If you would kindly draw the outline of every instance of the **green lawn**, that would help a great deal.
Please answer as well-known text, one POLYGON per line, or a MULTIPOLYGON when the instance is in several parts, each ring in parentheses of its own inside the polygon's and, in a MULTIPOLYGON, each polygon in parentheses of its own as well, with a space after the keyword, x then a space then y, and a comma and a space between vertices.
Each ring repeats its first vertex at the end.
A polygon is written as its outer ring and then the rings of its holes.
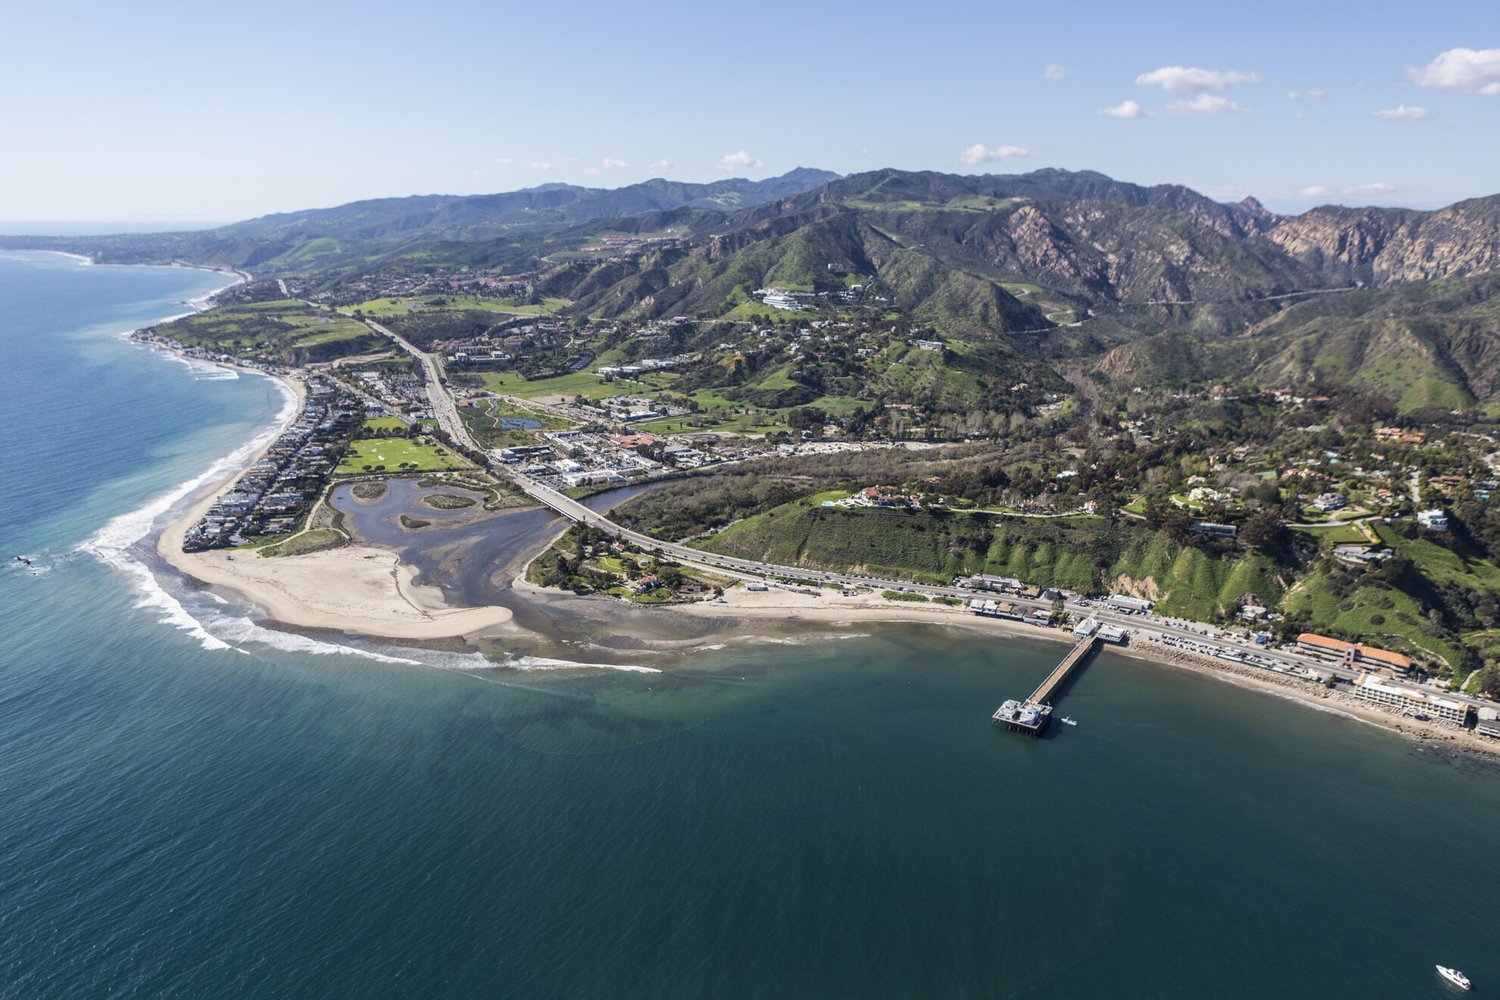
POLYGON ((382 467, 385 471, 442 470, 468 467, 469 463, 445 448, 425 439, 414 440, 403 438, 366 438, 353 441, 336 471, 341 474, 354 474, 382 467))
POLYGON ((641 384, 623 381, 605 382, 597 375, 587 372, 572 373, 547 379, 527 380, 516 371, 483 373, 482 377, 485 387, 495 392, 528 399, 555 396, 573 397, 579 395, 594 399, 618 395, 639 395, 650 388, 641 384))
POLYGON ((363 428, 370 431, 400 431, 406 428, 405 421, 393 416, 370 418, 364 421, 363 428))
POLYGON ((1356 526, 1348 524, 1339 524, 1330 527, 1302 528, 1293 529, 1321 542, 1327 542, 1331 544, 1368 544, 1369 540, 1363 532, 1356 526))

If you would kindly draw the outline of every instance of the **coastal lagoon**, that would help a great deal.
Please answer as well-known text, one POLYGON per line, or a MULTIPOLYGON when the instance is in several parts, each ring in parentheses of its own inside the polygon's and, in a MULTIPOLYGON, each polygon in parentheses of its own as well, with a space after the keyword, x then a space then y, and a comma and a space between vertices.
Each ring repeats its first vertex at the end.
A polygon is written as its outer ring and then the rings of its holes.
MULTIPOLYGON (((0 255, 3 445, 5 658, 0 683, 0 996, 566 997, 1445 997, 1433 963, 1458 965, 1484 990, 1500 988, 1491 910, 1500 890, 1500 767, 1207 677, 1105 653, 1085 669, 1060 703, 1080 724, 1032 741, 989 725, 996 704, 1031 689, 1064 647, 934 626, 749 627, 703 638, 684 652, 629 647, 630 621, 548 603, 529 623, 554 630, 550 648, 413 649, 266 627, 248 611, 154 565, 146 529, 194 481, 275 425, 288 403, 273 381, 184 363, 118 337, 223 284, 221 275, 174 269, 86 267, 54 255, 0 255)), ((452 588, 487 586, 492 574, 453 571, 435 554, 422 570, 452 588)), ((545 535, 547 515, 521 512, 499 520, 545 535)))

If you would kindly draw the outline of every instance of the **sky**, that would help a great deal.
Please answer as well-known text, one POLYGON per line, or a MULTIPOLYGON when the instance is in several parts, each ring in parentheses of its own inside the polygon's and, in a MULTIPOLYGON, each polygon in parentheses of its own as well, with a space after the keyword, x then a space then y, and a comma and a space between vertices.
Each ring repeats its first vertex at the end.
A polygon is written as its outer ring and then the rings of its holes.
POLYGON ((1500 191, 1500 3, 1457 0, 1432 10, 1407 3, 1106 3, 913 2, 593 3, 424 2, 84 3, 6 3, 0 11, 0 45, 8 94, 0 104, 0 220, 194 224, 406 194, 498 192, 555 181, 613 188, 658 175, 687 181, 772 176, 802 165, 849 173, 888 167, 962 173, 1016 173, 1047 167, 1094 170, 1137 183, 1183 183, 1221 201, 1254 195, 1275 211, 1296 212, 1321 203, 1436 206, 1500 191))

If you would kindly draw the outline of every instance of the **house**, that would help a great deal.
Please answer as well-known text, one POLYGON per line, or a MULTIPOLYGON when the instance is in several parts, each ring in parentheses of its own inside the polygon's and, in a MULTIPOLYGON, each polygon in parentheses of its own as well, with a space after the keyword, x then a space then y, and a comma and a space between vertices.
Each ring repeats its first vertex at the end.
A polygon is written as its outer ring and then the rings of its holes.
POLYGON ((1195 533, 1215 537, 1233 539, 1237 537, 1237 527, 1232 525, 1208 522, 1197 522, 1192 525, 1191 530, 1195 533))
POLYGON ((1445 511, 1440 509, 1427 509, 1419 512, 1416 516, 1420 526, 1433 531, 1447 531, 1449 527, 1449 519, 1445 511))
POLYGON ((1348 565, 1369 567, 1379 565, 1392 556, 1393 552, 1388 548, 1374 548, 1369 546, 1351 543, 1336 545, 1333 550, 1333 555, 1335 559, 1348 565))

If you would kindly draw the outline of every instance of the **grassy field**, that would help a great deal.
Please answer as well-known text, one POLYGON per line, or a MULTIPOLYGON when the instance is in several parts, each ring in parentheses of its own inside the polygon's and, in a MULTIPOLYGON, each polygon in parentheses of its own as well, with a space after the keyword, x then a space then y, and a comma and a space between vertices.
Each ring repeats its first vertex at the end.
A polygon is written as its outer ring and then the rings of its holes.
POLYGON ((445 448, 425 439, 414 440, 403 438, 367 438, 353 441, 337 469, 338 474, 353 474, 382 468, 386 471, 441 470, 469 467, 469 463, 445 448))
MULTIPOLYGON (((674 392, 673 385, 681 376, 674 372, 651 373, 634 380, 619 379, 607 382, 588 371, 529 381, 516 371, 482 373, 484 387, 491 391, 524 399, 572 398, 579 396, 592 400, 624 395, 655 399, 674 392)), ((725 397, 719 390, 704 388, 685 394, 699 406, 698 413, 677 417, 666 417, 640 424, 642 430, 657 434, 703 431, 761 434, 788 430, 787 416, 794 407, 763 407, 725 397)), ((847 415, 859 407, 871 405, 871 401, 849 396, 827 395, 806 404, 834 415, 847 415)), ((783 368, 769 373, 755 384, 754 388, 773 392, 792 388, 795 384, 783 368)), ((604 364, 612 359, 601 357, 595 364, 604 364)))
POLYGON ((283 542, 265 546, 260 551, 263 556, 270 557, 289 556, 341 547, 349 542, 348 537, 336 530, 329 528, 315 528, 294 536, 283 542))
POLYGON ((346 317, 316 309, 295 300, 275 300, 228 306, 181 318, 157 328, 160 334, 189 346, 265 360, 287 360, 296 363, 327 360, 380 349, 386 342, 363 325, 346 317))
POLYGON ((457 295, 432 294, 408 298, 381 298, 368 300, 342 310, 347 313, 359 312, 373 318, 406 314, 411 312, 469 310, 518 315, 541 315, 554 313, 571 303, 566 299, 546 298, 539 304, 529 304, 512 299, 457 295))
POLYGON ((530 399, 558 396, 571 397, 581 395, 591 400, 620 395, 637 395, 649 390, 649 386, 638 383, 620 381, 608 382, 589 372, 572 373, 547 379, 528 380, 516 371, 482 373, 481 377, 486 388, 494 392, 530 399))
POLYGON ((374 431, 404 431, 407 425, 400 418, 391 416, 366 419, 362 425, 365 430, 374 431))
POLYGON ((1385 525, 1376 525, 1377 533, 1385 544, 1411 560, 1417 570, 1430 581, 1440 587, 1452 585, 1479 592, 1500 593, 1500 567, 1472 552, 1452 549, 1426 538, 1405 539, 1385 525))

